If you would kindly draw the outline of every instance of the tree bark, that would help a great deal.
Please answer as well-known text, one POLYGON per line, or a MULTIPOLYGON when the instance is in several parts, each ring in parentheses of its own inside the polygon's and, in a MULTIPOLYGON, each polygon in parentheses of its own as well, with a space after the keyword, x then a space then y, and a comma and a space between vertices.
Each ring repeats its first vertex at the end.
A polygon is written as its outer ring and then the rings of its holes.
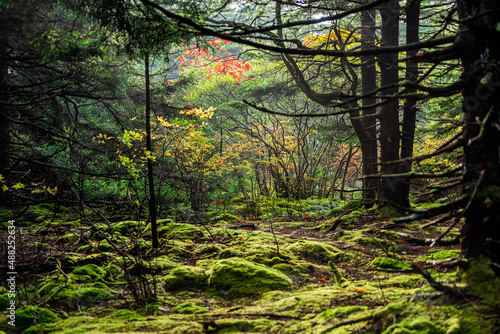
MULTIPOLYGON (((416 123, 416 113, 417 109, 415 100, 406 100, 403 109, 403 118, 401 138, 401 158, 404 159, 413 157, 413 146, 416 123)), ((419 42, 420 0, 408 2, 406 18, 406 42, 407 44, 419 42)), ((406 62, 406 81, 414 82, 417 80, 419 72, 418 62, 406 62)), ((402 185, 402 190, 405 196, 409 196, 410 190, 410 182, 407 178, 402 185)), ((400 167, 402 173, 407 173, 411 171, 412 167, 411 163, 405 162, 400 167)), ((417 55, 417 50, 407 51, 407 57, 413 57, 417 55)), ((409 94, 416 91, 412 89, 408 91, 409 94)))
MULTIPOLYGON (((158 248, 159 246, 158 240, 157 225, 156 198, 155 193, 153 170, 153 162, 149 157, 147 160, 147 168, 149 191, 149 210, 151 223, 152 235, 152 244, 153 248, 158 248)), ((145 82, 146 104, 145 119, 146 117, 146 149, 152 154, 151 131, 151 125, 150 121, 151 115, 151 104, 150 83, 149 60, 149 55, 145 55, 145 82)))
MULTIPOLYGON (((378 173, 377 158, 378 153, 377 148, 376 118, 374 116, 376 113, 376 107, 363 109, 363 116, 362 127, 366 133, 366 140, 360 140, 360 144, 362 155, 362 176, 369 176, 378 173)), ((376 90, 377 86, 376 80, 377 76, 374 56, 365 56, 361 58, 362 63, 361 68, 361 94, 364 96, 376 90)), ((376 11, 374 9, 361 12, 361 20, 362 26, 361 37, 362 41, 361 48, 363 50, 375 47, 375 19, 376 11)), ((363 195, 364 201, 374 201, 376 198, 377 185, 378 181, 374 178, 363 178, 363 185, 364 190, 363 195)), ((362 106, 367 107, 376 103, 376 97, 364 97, 362 100, 362 106)))
MULTIPOLYGON (((400 159, 400 135, 399 110, 399 103, 398 99, 389 97, 397 93, 398 73, 398 53, 378 54, 378 61, 380 69, 381 85, 384 86, 394 85, 394 87, 385 89, 382 93, 382 98, 387 101, 381 106, 379 118, 380 120, 380 151, 381 173, 385 175, 389 175, 401 173, 399 169, 399 164, 391 163, 400 159)), ((397 0, 392 0, 384 4, 379 13, 382 17, 381 40, 381 47, 390 47, 398 45, 399 33, 399 4, 397 0)), ((379 196, 378 200, 380 205, 389 205, 394 204, 405 207, 409 207, 408 195, 403 192, 403 187, 404 179, 400 178, 384 178, 380 181, 379 196)))
MULTIPOLYGON (((465 171, 464 178, 465 186, 464 191, 469 200, 464 216, 465 222, 462 232, 462 249, 466 258, 475 259, 486 255, 493 263, 500 264, 500 124, 500 45, 500 33, 498 29, 498 15, 500 4, 497 0, 463 0, 456 3, 461 24, 457 41, 458 48, 463 67, 462 78, 465 82, 463 93, 463 107, 465 127, 464 155, 465 171)), ((496 273, 500 275, 500 269, 495 266, 496 273)))

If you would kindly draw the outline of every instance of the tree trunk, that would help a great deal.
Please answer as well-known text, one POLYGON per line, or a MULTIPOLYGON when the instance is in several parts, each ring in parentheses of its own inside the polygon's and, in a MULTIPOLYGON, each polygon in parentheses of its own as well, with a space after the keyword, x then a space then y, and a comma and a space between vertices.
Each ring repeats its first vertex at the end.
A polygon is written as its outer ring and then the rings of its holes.
MULTIPOLYGON (((376 107, 363 109, 363 116, 362 127, 366 133, 366 139, 360 141, 362 156, 362 172, 363 176, 369 176, 378 173, 377 155, 376 119, 374 116, 376 113, 376 107)), ((377 76, 374 56, 366 56, 361 59, 362 63, 361 68, 361 93, 363 96, 376 90, 377 86, 376 82, 377 76)), ((361 35, 362 40, 361 49, 364 50, 375 47, 375 20, 376 10, 368 10, 361 13, 362 30, 361 35)), ((364 201, 372 201, 376 199, 377 183, 379 182, 373 178, 363 178, 363 185, 364 190, 363 195, 364 201)), ((376 103, 376 97, 364 97, 362 100, 362 106, 367 107, 376 103)))
MULTIPOLYGON (((390 98, 397 92, 398 74, 398 54, 396 53, 378 55, 378 61, 380 69, 381 83, 382 86, 394 85, 394 87, 384 89, 382 93, 382 100, 387 95, 386 102, 381 106, 379 115, 380 123, 380 149, 381 173, 384 175, 389 175, 401 173, 399 169, 399 164, 391 163, 400 159, 400 135, 399 112, 399 102, 397 98, 390 98)), ((398 45, 399 32, 399 4, 397 0, 392 0, 384 4, 380 10, 380 14, 382 18, 381 39, 381 47, 388 47, 398 45)), ((401 178, 382 178, 379 190, 379 196, 378 200, 381 205, 389 205, 394 204, 405 207, 409 206, 408 194, 404 192, 403 185, 405 181, 401 178)))
MULTIPOLYGON (((403 109, 403 117, 401 141, 401 158, 404 159, 413 157, 413 146, 416 123, 416 100, 406 100, 403 109)), ((420 5, 420 0, 416 0, 408 3, 406 18, 406 44, 417 43, 419 40, 419 27, 420 5)), ((418 62, 406 62, 406 81, 414 82, 417 80, 419 72, 418 62)), ((404 162, 399 168, 403 173, 407 173, 411 171, 412 167, 411 162, 404 162)), ((406 179, 402 186, 403 191, 405 195, 410 193, 410 181, 406 179)), ((417 55, 417 50, 407 51, 407 57, 413 57, 417 55)), ((414 90, 409 90, 408 93, 416 92, 414 90)))
MULTIPOLYGON (((154 182, 153 173, 153 164, 152 160, 148 157, 147 162, 148 171, 147 172, 148 176, 149 194, 149 210, 151 223, 152 235, 152 245, 154 249, 159 247, 158 241, 157 224, 156 202, 154 182)), ((146 149, 152 154, 151 131, 151 122, 150 124, 151 112, 150 75, 149 70, 149 55, 146 55, 145 60, 145 80, 146 102, 146 149)))
MULTIPOLYGON (((469 201, 464 215, 465 223, 462 232, 462 248, 466 258, 476 259, 483 255, 498 265, 500 261, 500 129, 500 60, 500 33, 498 29, 498 14, 500 3, 496 0, 463 0, 456 3, 461 24, 459 36, 456 43, 463 66, 462 79, 466 82, 463 94, 463 105, 465 128, 465 140, 464 153, 465 173, 464 177, 465 185, 464 191, 469 201)), ((499 266, 493 268, 500 274, 499 266)))

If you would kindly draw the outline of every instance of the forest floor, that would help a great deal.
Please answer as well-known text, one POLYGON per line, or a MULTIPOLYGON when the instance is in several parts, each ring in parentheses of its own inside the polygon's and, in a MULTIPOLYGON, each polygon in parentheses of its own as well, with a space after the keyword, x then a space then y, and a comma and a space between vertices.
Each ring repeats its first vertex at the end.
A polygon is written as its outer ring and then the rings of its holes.
MULTIPOLYGON (((17 231, 16 283, 17 301, 14 326, 9 326, 8 309, 10 298, 6 286, 0 287, 0 331, 16 333, 227 333, 231 332, 298 333, 449 333, 497 333, 499 328, 498 319, 499 285, 487 264, 478 263, 464 275, 460 267, 467 265, 460 257, 458 241, 459 229, 455 227, 431 249, 430 244, 446 230, 449 224, 420 227, 428 221, 399 224, 378 215, 373 211, 351 210, 327 216, 252 220, 243 220, 231 214, 220 214, 205 225, 177 222, 167 219, 159 220, 160 248, 152 249, 149 223, 133 221, 108 221, 97 215, 81 219, 69 212, 54 214, 39 206, 33 213, 31 221, 18 224, 17 231), (327 232, 333 224, 338 225, 333 231, 327 232)), ((2 260, 7 257, 7 245, 3 243, 1 251, 2 260)), ((2 239, 7 233, 6 225, 2 227, 2 239)))

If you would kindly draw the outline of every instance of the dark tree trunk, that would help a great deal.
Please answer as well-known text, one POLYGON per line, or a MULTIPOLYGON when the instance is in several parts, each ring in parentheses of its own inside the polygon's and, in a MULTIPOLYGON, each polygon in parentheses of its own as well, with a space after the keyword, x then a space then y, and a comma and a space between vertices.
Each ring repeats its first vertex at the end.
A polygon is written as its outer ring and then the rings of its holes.
MULTIPOLYGON (((416 123, 416 113, 417 109, 415 100, 406 100, 404 105, 403 114, 402 132, 401 137, 401 158, 404 159, 413 157, 413 146, 416 123)), ((420 0, 416 0, 408 3, 406 18, 406 44, 417 43, 419 40, 419 27, 420 5, 420 0)), ((406 81, 415 82, 418 77, 419 71, 418 62, 408 62, 406 65, 406 81)), ((401 165, 399 169, 404 173, 407 173, 411 171, 411 163, 407 162, 401 165)), ((410 194, 410 183, 408 179, 403 183, 402 187, 404 194, 410 194)), ((407 52, 407 57, 413 57, 417 55, 417 50, 407 52)), ((416 90, 409 90, 408 94, 415 91, 416 90)))
MULTIPOLYGON (((399 150, 400 146, 399 99, 387 97, 387 102, 381 106, 379 118, 380 120, 380 152, 381 172, 384 175, 391 175, 401 173, 399 164, 390 163, 399 160, 400 156, 399 150)), ((380 14, 382 18, 381 39, 381 47, 395 46, 398 45, 399 31, 399 4, 397 0, 392 0, 384 4, 380 10, 380 14)), ((381 205, 394 204, 405 207, 409 206, 408 194, 404 192, 404 179, 400 178, 382 178, 379 190, 379 196, 378 200, 381 205)), ((383 89, 382 96, 390 96, 397 93, 398 73, 398 54, 396 53, 378 55, 378 61, 380 69, 381 83, 382 86, 394 85, 394 87, 383 89)))
MULTIPOLYGON (((376 113, 376 107, 363 109, 363 119, 362 123, 366 136, 366 140, 360 140, 360 144, 362 153, 362 172, 363 176, 369 176, 378 173, 377 157, 376 119, 374 116, 376 113)), ((363 96, 376 90, 377 86, 376 80, 377 76, 374 56, 366 56, 362 58, 361 73, 361 92, 363 96)), ((375 47, 375 20, 376 10, 368 10, 362 12, 361 16, 362 28, 361 34, 362 42, 361 49, 363 50, 375 47)), ((376 199, 376 194, 378 181, 373 178, 364 178, 363 186, 364 188, 363 197, 365 201, 372 201, 376 199)), ((376 97, 366 97, 362 99, 362 106, 367 107, 376 103, 376 97)))
MULTIPOLYGON (((459 36, 456 43, 463 66, 462 78, 465 82, 465 87, 463 93, 463 107, 465 122, 465 142, 464 151, 465 173, 464 177, 465 185, 464 191, 469 200, 465 215, 465 224, 462 230, 462 248, 465 256, 470 259, 476 259, 482 255, 487 256, 493 263, 500 264, 500 105, 500 38, 500 33, 498 29, 498 13, 500 9, 500 2, 496 0, 464 0, 456 2, 461 23, 459 36)), ((495 270, 500 273, 499 267, 495 266, 495 270)))
MULTIPOLYGON (((156 201, 154 182, 153 171, 153 164, 152 160, 148 158, 147 163, 148 170, 147 171, 148 176, 149 194, 149 210, 151 222, 152 236, 152 245, 154 249, 159 247, 158 241, 157 224, 156 201)), ((145 79, 146 101, 146 149, 152 153, 151 132, 151 125, 150 121, 151 115, 150 76, 149 69, 149 57, 148 54, 145 58, 145 79)))

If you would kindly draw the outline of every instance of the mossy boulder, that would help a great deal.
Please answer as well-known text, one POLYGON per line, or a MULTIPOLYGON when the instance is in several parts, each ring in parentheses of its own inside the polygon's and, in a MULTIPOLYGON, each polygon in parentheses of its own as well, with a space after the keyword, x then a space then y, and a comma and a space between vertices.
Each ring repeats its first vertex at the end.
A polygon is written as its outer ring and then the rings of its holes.
POLYGON ((225 248, 225 246, 220 244, 209 244, 200 247, 194 250, 194 253, 201 255, 205 254, 216 253, 222 252, 225 248))
POLYGON ((61 320, 54 312, 48 309, 35 306, 27 305, 15 311, 16 323, 16 329, 20 330, 24 330, 28 328, 36 325, 47 324, 52 324, 61 320))
POLYGON ((244 259, 235 257, 216 261, 212 268, 208 282, 210 290, 223 294, 235 297, 253 295, 275 289, 290 289, 293 285, 292 281, 280 271, 273 269, 261 264, 257 264, 244 259))
POLYGON ((87 301, 96 302, 100 302, 104 300, 112 294, 109 290, 108 286, 103 283, 99 282, 87 284, 82 285, 78 292, 80 300, 87 301))
POLYGON ((331 216, 337 213, 339 213, 345 210, 342 208, 334 208, 332 209, 325 214, 327 216, 331 216))
POLYGON ((339 261, 344 259, 348 256, 345 253, 329 244, 321 242, 313 241, 300 240, 300 241, 287 245, 284 248, 300 258, 311 260, 323 263, 327 263, 330 261, 339 261))
POLYGON ((383 269, 402 270, 406 270, 411 269, 410 265, 401 261, 392 258, 380 257, 376 257, 371 263, 372 266, 375 266, 383 269))
POLYGON ((214 223, 222 221, 229 222, 241 220, 241 218, 229 213, 223 213, 213 218, 211 221, 214 223))
POLYGON ((78 282, 92 282, 104 278, 106 274, 105 270, 101 268, 94 264, 88 264, 81 267, 75 268, 70 275, 71 279, 78 282))
POLYGON ((288 276, 300 276, 309 277, 310 274, 316 270, 315 265, 312 264, 305 261, 294 261, 287 263, 278 263, 272 266, 273 269, 278 270, 288 276))
POLYGON ((176 313, 185 314, 194 314, 205 313, 209 310, 205 307, 199 306, 190 302, 185 302, 172 308, 172 312, 176 313))
POLYGON ((186 266, 182 266, 175 268, 167 274, 164 280, 164 286, 166 290, 174 290, 192 288, 204 288, 207 284, 207 278, 204 269, 196 267, 186 266))
POLYGON ((105 272, 104 279, 107 281, 112 281, 116 280, 121 273, 122 270, 117 266, 113 264, 109 264, 109 265, 104 268, 103 268, 105 272))
POLYGON ((144 223, 146 222, 140 221, 142 222, 136 221, 122 221, 111 225, 111 229, 115 232, 118 232, 123 235, 129 235, 129 234, 138 232, 139 230, 141 231, 148 225, 144 223))
POLYGON ((158 234, 160 238, 169 239, 190 239, 201 238, 204 236, 202 231, 197 227, 191 224, 179 223, 170 223, 163 226, 158 229, 158 234))

